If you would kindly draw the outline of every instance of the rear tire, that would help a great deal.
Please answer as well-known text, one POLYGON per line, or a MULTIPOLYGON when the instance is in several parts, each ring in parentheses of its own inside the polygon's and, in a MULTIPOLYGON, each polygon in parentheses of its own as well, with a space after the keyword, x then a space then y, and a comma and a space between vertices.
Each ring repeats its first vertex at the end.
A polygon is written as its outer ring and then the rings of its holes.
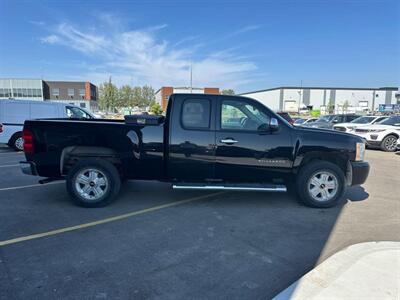
POLYGON ((316 160, 302 167, 297 175, 296 184, 296 191, 301 200, 305 205, 317 208, 326 208, 334 206, 340 201, 346 189, 346 182, 344 172, 336 165, 328 161, 316 160))
POLYGON ((118 171, 115 166, 106 160, 96 159, 85 159, 78 162, 68 173, 66 183, 67 189, 74 203, 80 206, 87 207, 102 207, 111 203, 119 193, 121 185, 121 181, 118 171))
POLYGON ((380 146, 381 150, 388 152, 392 152, 396 151, 397 143, 398 138, 396 136, 392 135, 387 135, 382 141, 380 146))
POLYGON ((18 133, 14 133, 14 134, 10 139, 8 145, 13 149, 16 151, 23 151, 23 139, 22 132, 16 132, 18 133))

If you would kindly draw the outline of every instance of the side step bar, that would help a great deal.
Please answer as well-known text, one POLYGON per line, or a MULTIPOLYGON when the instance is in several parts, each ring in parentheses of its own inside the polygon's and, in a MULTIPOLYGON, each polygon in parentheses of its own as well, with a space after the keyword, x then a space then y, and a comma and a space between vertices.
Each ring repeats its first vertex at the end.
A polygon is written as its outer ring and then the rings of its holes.
POLYGON ((286 192, 287 190, 286 186, 282 185, 272 185, 274 184, 266 185, 261 185, 257 184, 253 185, 218 185, 186 184, 173 184, 173 189, 190 190, 214 190, 237 191, 256 191, 279 192, 286 192))

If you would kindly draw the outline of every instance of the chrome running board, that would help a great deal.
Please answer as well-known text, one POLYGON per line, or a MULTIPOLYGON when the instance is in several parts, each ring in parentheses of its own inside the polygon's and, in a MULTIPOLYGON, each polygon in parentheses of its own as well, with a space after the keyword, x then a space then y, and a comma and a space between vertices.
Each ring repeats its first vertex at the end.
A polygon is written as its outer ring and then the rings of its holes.
POLYGON ((272 185, 274 184, 266 185, 261 185, 257 184, 253 185, 218 185, 186 184, 173 184, 173 189, 194 190, 214 190, 237 191, 255 191, 278 192, 286 192, 287 190, 286 186, 282 185, 272 185))

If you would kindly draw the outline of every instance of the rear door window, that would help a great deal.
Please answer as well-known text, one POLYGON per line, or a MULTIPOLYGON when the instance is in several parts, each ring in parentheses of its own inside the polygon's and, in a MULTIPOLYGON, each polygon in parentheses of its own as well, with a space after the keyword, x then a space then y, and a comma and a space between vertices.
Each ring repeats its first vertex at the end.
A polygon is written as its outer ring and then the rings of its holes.
POLYGON ((182 127, 186 129, 210 129, 210 122, 211 104, 208 99, 186 99, 183 104, 181 114, 181 119, 182 127))

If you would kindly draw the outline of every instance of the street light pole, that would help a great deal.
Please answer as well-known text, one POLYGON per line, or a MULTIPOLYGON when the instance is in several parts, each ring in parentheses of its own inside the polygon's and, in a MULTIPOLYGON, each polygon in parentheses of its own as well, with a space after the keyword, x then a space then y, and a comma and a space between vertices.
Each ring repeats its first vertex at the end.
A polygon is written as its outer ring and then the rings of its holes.
POLYGON ((302 94, 302 81, 301 79, 300 90, 297 92, 299 93, 299 97, 298 110, 298 115, 300 115, 300 109, 302 94))
POLYGON ((190 93, 192 93, 192 64, 191 62, 190 69, 190 93))

